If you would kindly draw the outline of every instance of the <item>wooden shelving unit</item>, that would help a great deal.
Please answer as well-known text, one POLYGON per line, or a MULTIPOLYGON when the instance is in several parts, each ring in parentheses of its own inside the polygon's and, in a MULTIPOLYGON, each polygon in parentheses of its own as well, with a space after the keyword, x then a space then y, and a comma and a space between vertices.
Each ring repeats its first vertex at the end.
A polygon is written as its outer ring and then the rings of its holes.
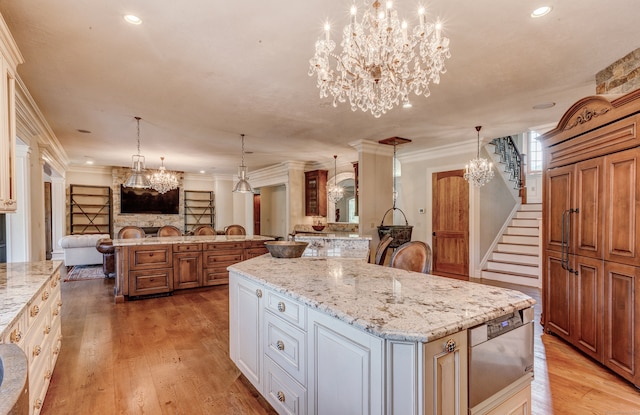
POLYGON ((70 199, 69 209, 70 221, 70 234, 107 234, 111 235, 112 219, 112 197, 111 188, 107 186, 70 185, 70 191, 69 195, 70 199))
POLYGON ((184 224, 185 222, 184 232, 187 233, 191 231, 198 226, 203 225, 209 225, 215 229, 215 196, 213 191, 194 191, 184 190, 184 224))

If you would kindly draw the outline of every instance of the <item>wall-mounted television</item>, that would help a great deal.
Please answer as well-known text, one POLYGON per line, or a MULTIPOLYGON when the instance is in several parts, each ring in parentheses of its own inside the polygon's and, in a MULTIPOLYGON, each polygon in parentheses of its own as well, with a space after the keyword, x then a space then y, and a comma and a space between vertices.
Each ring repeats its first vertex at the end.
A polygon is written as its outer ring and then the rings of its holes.
POLYGON ((174 189, 162 194, 152 189, 141 189, 126 187, 121 184, 121 213, 125 214, 129 213, 140 214, 179 214, 179 188, 174 189))

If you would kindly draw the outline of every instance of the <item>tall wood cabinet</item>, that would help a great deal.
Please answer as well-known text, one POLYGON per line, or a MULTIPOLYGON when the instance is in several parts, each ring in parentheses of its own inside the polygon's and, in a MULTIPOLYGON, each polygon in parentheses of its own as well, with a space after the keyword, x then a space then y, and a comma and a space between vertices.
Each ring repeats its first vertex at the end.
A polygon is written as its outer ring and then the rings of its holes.
POLYGON ((326 191, 327 177, 327 170, 315 170, 313 171, 305 172, 305 216, 318 216, 327 217, 327 195, 326 191))
POLYGON ((584 98, 572 106, 564 115, 556 128, 541 137, 545 153, 543 212, 543 321, 546 331, 557 335, 628 380, 640 387, 640 243, 640 125, 640 90, 614 100, 599 96, 584 98))

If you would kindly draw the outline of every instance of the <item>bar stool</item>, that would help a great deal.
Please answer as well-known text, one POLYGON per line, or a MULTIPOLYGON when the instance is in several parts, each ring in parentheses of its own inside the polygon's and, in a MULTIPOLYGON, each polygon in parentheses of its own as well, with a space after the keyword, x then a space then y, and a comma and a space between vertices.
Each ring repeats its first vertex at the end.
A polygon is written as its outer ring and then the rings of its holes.
POLYGON ((176 227, 171 225, 164 225, 158 229, 157 234, 158 238, 159 237, 182 236, 182 232, 176 227))
POLYGON ((118 235, 118 239, 125 239, 142 238, 146 238, 146 233, 142 228, 135 226, 125 226, 119 230, 118 235))
POLYGON ((234 225, 230 225, 225 228, 225 235, 246 235, 246 232, 244 227, 240 225, 236 224, 232 224, 234 225))
POLYGON ((391 256, 390 267, 402 269, 409 271, 421 272, 426 274, 430 273, 432 252, 430 247, 422 241, 410 241, 398 247, 391 256))
POLYGON ((201 225, 199 226, 193 230, 193 235, 216 235, 216 232, 211 226, 207 225, 201 225))

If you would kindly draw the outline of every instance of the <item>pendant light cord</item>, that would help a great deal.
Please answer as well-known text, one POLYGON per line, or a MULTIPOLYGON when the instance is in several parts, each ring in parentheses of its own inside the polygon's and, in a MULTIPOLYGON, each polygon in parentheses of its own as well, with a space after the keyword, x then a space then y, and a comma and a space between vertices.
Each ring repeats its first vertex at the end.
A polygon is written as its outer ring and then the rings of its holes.
POLYGON ((482 127, 480 126, 476 126, 477 136, 477 156, 478 160, 480 157, 479 152, 480 154, 480 146, 479 131, 480 131, 482 127))
POLYGON ((393 167, 392 171, 393 183, 393 209, 397 208, 396 207, 396 201, 397 197, 396 186, 396 148, 397 144, 395 140, 394 142, 393 147, 393 167))
POLYGON ((137 155, 140 156, 140 122, 141 118, 137 116, 135 118, 137 122, 137 155))
POLYGON ((245 167, 244 160, 245 149, 244 144, 244 140, 245 134, 241 134, 242 142, 242 153, 241 166, 244 167, 245 167))

